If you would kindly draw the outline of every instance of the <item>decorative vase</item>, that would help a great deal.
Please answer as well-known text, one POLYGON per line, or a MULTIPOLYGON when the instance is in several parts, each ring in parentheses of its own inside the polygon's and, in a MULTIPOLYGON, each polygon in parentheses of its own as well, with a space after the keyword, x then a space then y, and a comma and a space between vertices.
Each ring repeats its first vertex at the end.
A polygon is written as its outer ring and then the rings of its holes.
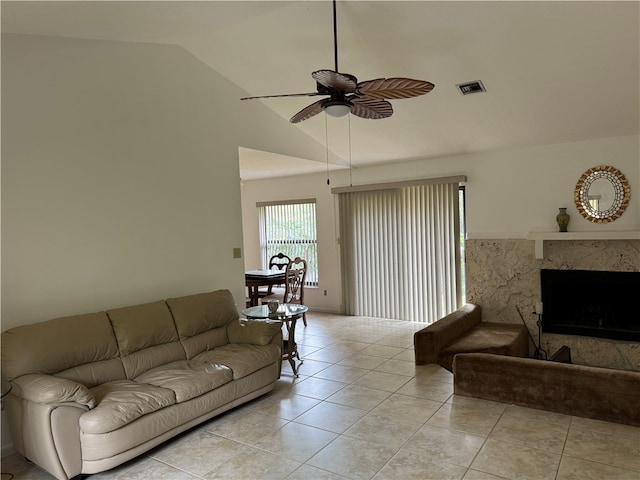
POLYGON ((567 208, 559 208, 559 212, 556 217, 556 221, 559 227, 559 231, 562 232, 567 232, 567 227, 570 221, 570 215, 566 212, 567 208))
POLYGON ((279 301, 277 300, 271 300, 267 302, 268 308, 268 309, 271 314, 275 314, 278 310, 279 306, 279 301))

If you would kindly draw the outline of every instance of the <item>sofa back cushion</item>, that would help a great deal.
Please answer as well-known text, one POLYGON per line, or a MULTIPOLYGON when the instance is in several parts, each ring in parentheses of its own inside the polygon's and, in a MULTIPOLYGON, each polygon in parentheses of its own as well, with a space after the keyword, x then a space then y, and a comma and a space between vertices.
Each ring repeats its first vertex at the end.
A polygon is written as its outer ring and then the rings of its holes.
POLYGON ((118 357, 119 351, 111 325, 105 312, 101 312, 64 317, 13 328, 2 333, 2 373, 5 378, 11 380, 22 375, 34 373, 52 374, 80 382, 90 388, 104 382, 124 379, 125 375, 122 363, 118 357))
POLYGON ((238 320, 239 316, 232 294, 229 290, 218 290, 213 292, 168 299, 167 303, 175 320, 175 324, 189 360, 204 351, 228 344, 227 325, 238 320))
POLYGON ((170 312, 164 300, 151 303, 138 305, 116 309, 108 310, 107 315, 111 321, 122 360, 128 379, 133 379, 151 368, 174 361, 185 359, 185 352, 179 341, 177 332, 170 312))

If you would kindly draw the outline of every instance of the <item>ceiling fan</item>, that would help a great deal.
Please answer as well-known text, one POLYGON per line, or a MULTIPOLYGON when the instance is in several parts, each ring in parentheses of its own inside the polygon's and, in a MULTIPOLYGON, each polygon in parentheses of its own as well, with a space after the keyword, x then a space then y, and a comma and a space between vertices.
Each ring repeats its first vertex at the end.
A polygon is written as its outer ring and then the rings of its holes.
POLYGON ((354 75, 338 72, 336 0, 333 0, 333 25, 335 70, 322 69, 311 73, 312 78, 316 81, 317 91, 308 93, 288 94, 245 97, 240 100, 285 97, 312 96, 328 96, 307 106, 297 113, 290 119, 290 123, 297 123, 307 119, 323 111, 332 116, 342 116, 349 113, 365 119, 380 119, 390 117, 393 113, 393 108, 388 99, 398 99, 409 98, 426 94, 433 90, 435 84, 425 81, 400 77, 382 78, 367 81, 359 82, 354 75))

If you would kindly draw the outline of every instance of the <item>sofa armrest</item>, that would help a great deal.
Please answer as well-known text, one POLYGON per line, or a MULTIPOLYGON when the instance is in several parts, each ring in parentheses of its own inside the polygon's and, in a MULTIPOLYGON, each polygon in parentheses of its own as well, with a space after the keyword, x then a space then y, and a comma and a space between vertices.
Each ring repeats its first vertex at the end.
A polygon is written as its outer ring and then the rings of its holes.
POLYGON ((229 341, 230 343, 259 345, 263 346, 272 342, 273 338, 281 332, 282 322, 270 320, 237 320, 239 321, 230 323, 227 329, 229 341))
POLYGON ((476 325, 481 322, 481 306, 473 304, 467 304, 414 334, 415 363, 419 365, 431 363, 435 363, 439 353, 442 349, 476 325))
POLYGON ((13 385, 12 394, 35 403, 49 404, 73 402, 87 407, 90 409, 95 406, 95 399, 93 395, 86 386, 77 382, 63 378, 42 374, 28 374, 17 378, 12 381, 13 385))

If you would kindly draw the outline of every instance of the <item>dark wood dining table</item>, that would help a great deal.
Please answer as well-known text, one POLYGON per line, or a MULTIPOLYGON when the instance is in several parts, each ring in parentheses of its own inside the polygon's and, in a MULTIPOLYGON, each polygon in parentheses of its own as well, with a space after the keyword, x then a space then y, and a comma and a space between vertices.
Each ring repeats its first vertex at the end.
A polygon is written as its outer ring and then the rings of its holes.
POLYGON ((248 295, 250 300, 251 306, 257 306, 259 298, 259 287, 263 286, 267 286, 283 285, 285 281, 285 272, 276 270, 251 270, 245 272, 245 284, 248 289, 248 295))

